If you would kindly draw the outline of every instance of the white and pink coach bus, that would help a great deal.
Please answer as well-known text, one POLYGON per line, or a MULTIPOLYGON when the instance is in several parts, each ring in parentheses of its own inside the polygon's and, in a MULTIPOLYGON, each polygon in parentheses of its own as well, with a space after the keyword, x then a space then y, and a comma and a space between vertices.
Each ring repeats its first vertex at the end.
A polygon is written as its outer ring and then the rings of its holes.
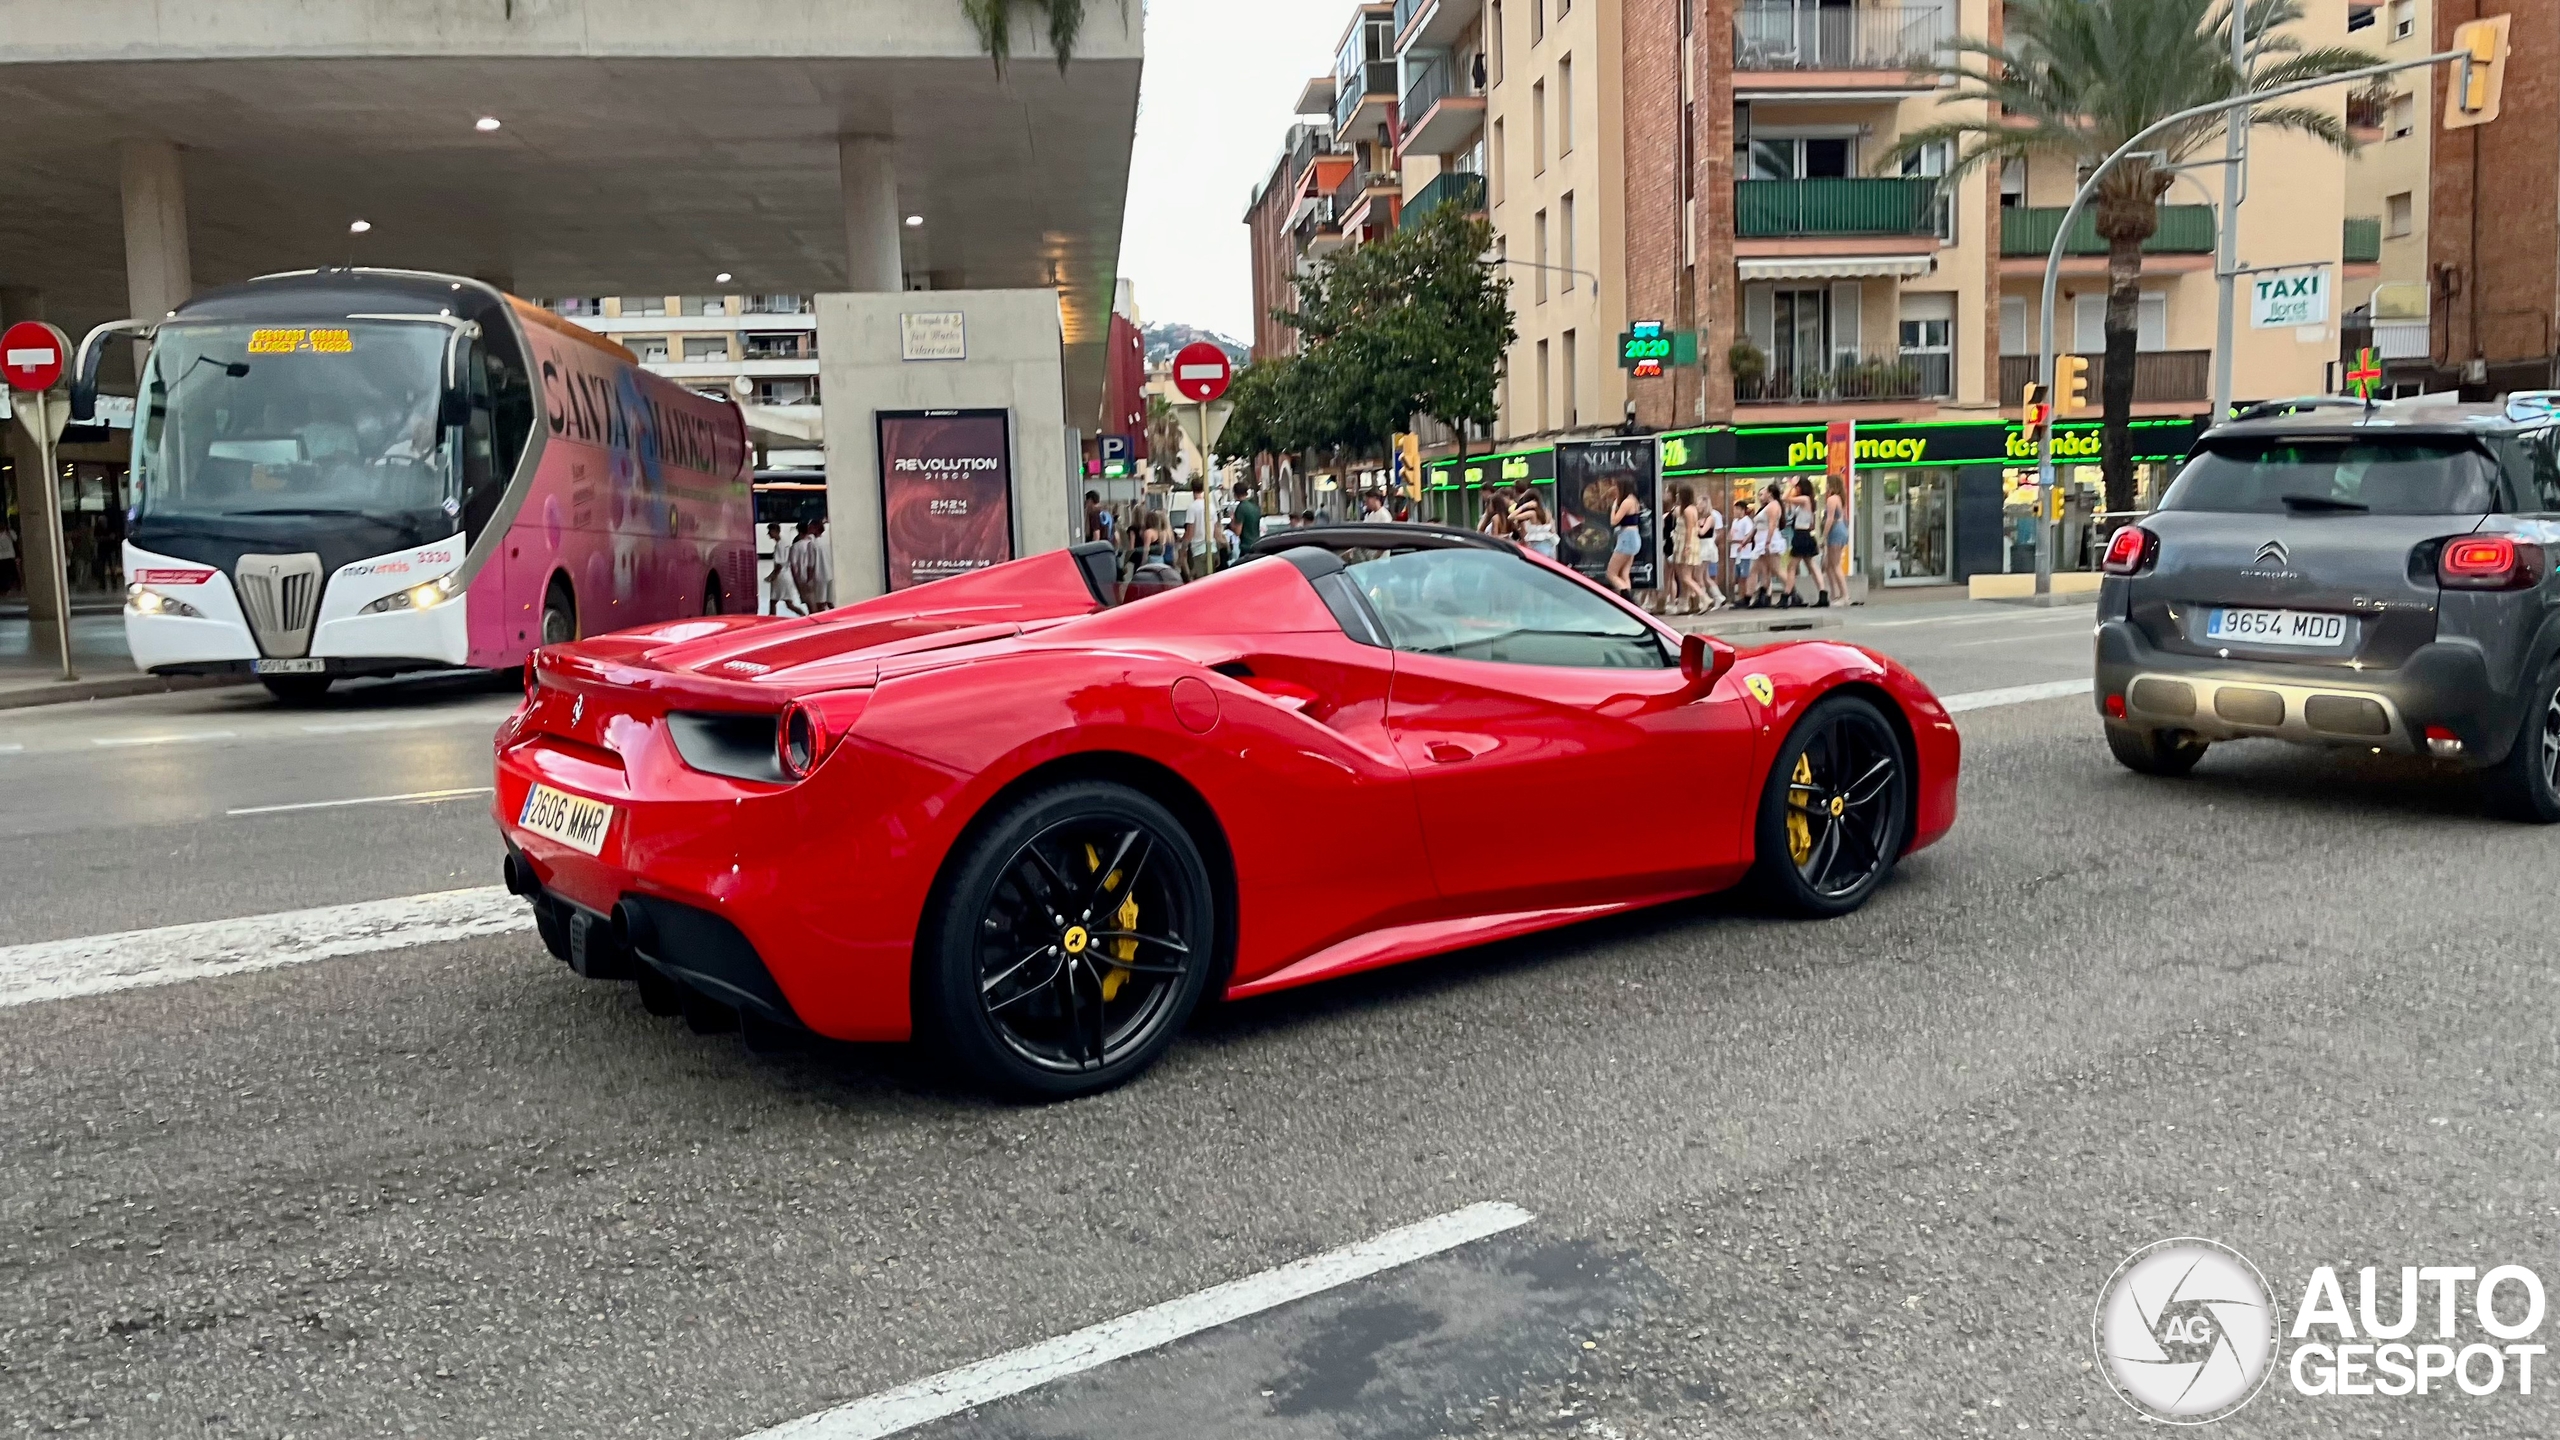
POLYGON ((346 269, 272 275, 196 297, 163 320, 101 326, 82 342, 74 374, 73 417, 88 418, 101 351, 122 337, 146 340, 134 426, 132 507, 124 550, 127 635, 136 665, 155 674, 253 673, 282 699, 313 699, 338 678, 441 667, 518 667, 538 644, 755 605, 751 449, 740 409, 644 372, 628 350, 476 280, 398 270, 346 269))

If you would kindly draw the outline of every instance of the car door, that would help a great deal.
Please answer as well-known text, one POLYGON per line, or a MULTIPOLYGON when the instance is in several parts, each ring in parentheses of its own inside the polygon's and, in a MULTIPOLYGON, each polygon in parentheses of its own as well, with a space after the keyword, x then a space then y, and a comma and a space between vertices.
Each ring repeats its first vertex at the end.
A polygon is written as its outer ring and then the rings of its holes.
POLYGON ((1411 774, 1433 876, 1454 912, 1483 913, 1622 899, 1714 884, 1744 858, 1753 723, 1734 686, 1720 685, 1701 695, 1678 667, 1676 652, 1647 621, 1571 576, 1507 552, 1474 548, 1422 549, 1355 561, 1348 569, 1397 652, 1387 711, 1389 733, 1411 774))

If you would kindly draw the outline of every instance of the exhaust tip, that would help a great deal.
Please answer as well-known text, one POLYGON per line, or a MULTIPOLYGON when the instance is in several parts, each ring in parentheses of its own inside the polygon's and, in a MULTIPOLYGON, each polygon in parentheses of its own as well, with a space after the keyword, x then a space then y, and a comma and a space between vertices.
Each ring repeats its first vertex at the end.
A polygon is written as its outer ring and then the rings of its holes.
POLYGON ((625 952, 634 954, 655 949, 654 929, 647 911, 632 900, 624 899, 615 904, 609 914, 611 932, 616 945, 625 952))
POLYGON ((543 888, 532 872, 530 864, 518 853, 511 851, 502 859, 502 877, 505 887, 511 894, 528 899, 539 898, 543 888))

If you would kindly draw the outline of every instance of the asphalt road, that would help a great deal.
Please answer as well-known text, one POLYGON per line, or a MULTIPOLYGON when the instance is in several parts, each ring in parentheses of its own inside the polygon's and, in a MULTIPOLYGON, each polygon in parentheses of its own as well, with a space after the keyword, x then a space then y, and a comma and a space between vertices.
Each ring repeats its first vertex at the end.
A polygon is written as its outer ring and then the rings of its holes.
MULTIPOLYGON (((2084 697, 1967 712, 1963 819, 1856 917, 1781 924, 1718 901, 1630 917, 1222 1009, 1140 1082, 1093 1101, 1031 1110, 943 1090, 893 1047, 763 1056, 646 1015, 628 987, 582 983, 521 933, 0 1011, 0 1433, 670 1436, 723 1440, 1477 1202, 1525 1206, 1531 1223, 917 1430, 968 1437, 1885 1436, 2148 1433, 2091 1369, 2091 1307, 2124 1254, 2167 1235, 2212 1236, 2255 1260, 2290 1314, 2310 1266, 2537 1263, 2552 1231, 2560 1098, 2548 1004, 2560 835, 2479 819, 2471 789, 2408 764, 2247 746, 2215 751, 2186 782, 2145 781, 2112 765, 2084 697)), ((305 712, 229 691, 0 714, 0 946, 491 883, 495 850, 483 796, 270 809, 480 787, 503 691, 432 680, 305 712)), ((1838 632, 1899 654, 1946 694, 2085 676, 2088 611, 1877 607, 1838 632)), ((2300 1398, 2278 1380, 2220 1433, 2499 1435, 2560 1433, 2560 1397, 2300 1398)))

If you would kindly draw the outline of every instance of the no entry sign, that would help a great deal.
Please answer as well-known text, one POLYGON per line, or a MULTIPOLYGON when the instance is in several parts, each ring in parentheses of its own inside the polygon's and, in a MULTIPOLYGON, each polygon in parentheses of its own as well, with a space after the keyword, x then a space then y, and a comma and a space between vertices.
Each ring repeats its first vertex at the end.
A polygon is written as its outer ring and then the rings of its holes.
POLYGON ((1223 349, 1207 342, 1195 342, 1181 349, 1175 358, 1173 376, 1175 387, 1184 398, 1199 403, 1212 402, 1222 397, 1228 388, 1232 377, 1232 364, 1223 349))
POLYGON ((61 380, 68 355, 69 341, 62 330, 43 322, 21 321, 0 332, 0 377, 12 391, 39 393, 52 389, 61 380))

